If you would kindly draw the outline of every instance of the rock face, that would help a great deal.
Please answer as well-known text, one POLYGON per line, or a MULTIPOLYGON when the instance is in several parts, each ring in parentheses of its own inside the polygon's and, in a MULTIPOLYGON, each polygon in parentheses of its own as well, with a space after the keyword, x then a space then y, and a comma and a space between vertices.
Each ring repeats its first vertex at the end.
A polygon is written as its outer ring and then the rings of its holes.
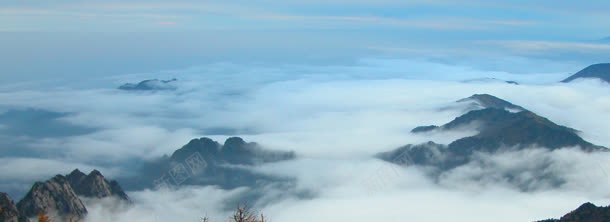
POLYGON ((575 210, 565 215, 559 219, 550 219, 539 221, 540 222, 606 222, 610 221, 610 206, 602 207, 598 207, 591 203, 585 203, 579 207, 575 210))
MULTIPOLYGON (((477 157, 477 154, 493 154, 503 151, 518 151, 535 147, 552 150, 568 147, 577 147, 587 152, 600 151, 607 151, 607 148, 591 144, 580 137, 574 129, 559 125, 530 111, 490 95, 475 95, 460 101, 468 100, 469 101, 476 100, 483 109, 470 111, 448 123, 441 126, 425 126, 414 128, 413 133, 450 131, 475 128, 479 133, 473 136, 465 137, 454 141, 447 145, 438 144, 431 142, 418 145, 406 145, 395 150, 378 154, 377 157, 387 161, 399 164, 430 166, 436 168, 442 172, 447 171, 470 162, 477 157), (508 110, 523 110, 514 113, 508 110)), ((542 170, 541 175, 547 176, 542 170)), ((553 185, 560 182, 552 182, 553 185)))
POLYGON ((601 64, 596 64, 589 66, 573 75, 562 81, 563 82, 565 83, 573 81, 577 79, 588 78, 596 78, 606 82, 610 82, 610 63, 599 63, 601 64))
POLYGON ((122 200, 130 202, 128 197, 116 181, 110 181, 106 180, 102 174, 98 170, 93 170, 88 176, 77 169, 76 169, 69 174, 65 176, 73 189, 77 195, 91 198, 95 198, 116 197, 122 200))
POLYGON ((72 188, 65 176, 58 175, 45 182, 36 182, 31 189, 21 201, 17 205, 17 207, 23 216, 30 217, 36 216, 39 212, 45 212, 68 217, 74 217, 81 218, 87 214, 87 210, 82 202, 72 188))
POLYGON ((16 206, 10 197, 5 193, 1 193, 0 191, 0 222, 28 222, 28 219, 20 214, 16 206))
POLYGON ((145 164, 136 178, 128 178, 121 180, 123 184, 127 184, 130 189, 138 189, 154 187, 174 187, 182 185, 215 185, 229 189, 242 186, 252 187, 272 181, 277 182, 282 179, 276 178, 251 171, 246 167, 272 162, 294 159, 296 155, 292 152, 266 150, 254 142, 249 143, 238 137, 228 138, 223 145, 209 138, 202 138, 194 139, 173 153, 173 154, 145 164))
POLYGON ((120 90, 137 91, 146 91, 167 90, 175 90, 178 88, 171 83, 177 81, 175 78, 170 80, 165 80, 151 79, 142 81, 136 84, 132 83, 127 83, 119 87, 120 90))
MULTIPOLYGON (((15 206, 5 193, 0 193, 0 205, 3 210, 0 218, 13 222, 12 218, 17 218, 19 222, 25 221, 29 218, 36 216, 41 212, 57 216, 64 219, 77 218, 82 218, 87 214, 87 210, 79 196, 94 198, 116 197, 130 203, 128 196, 124 193, 119 184, 115 181, 107 181, 99 171, 93 170, 88 176, 77 169, 65 176, 58 175, 44 182, 36 182, 22 200, 15 206)), ((0 220, 1 222, 6 220, 0 220)))

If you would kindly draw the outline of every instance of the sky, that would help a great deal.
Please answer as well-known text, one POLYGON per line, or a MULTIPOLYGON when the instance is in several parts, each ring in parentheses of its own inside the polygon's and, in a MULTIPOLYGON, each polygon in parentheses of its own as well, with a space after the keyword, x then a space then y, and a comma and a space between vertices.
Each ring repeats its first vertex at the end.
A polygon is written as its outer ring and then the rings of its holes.
POLYGON ((364 57, 419 58, 440 60, 497 71, 528 72, 553 71, 576 72, 577 68, 568 68, 606 61, 609 57, 610 45, 601 39, 610 36, 606 25, 610 23, 609 6, 605 1, 497 1, 463 0, 402 1, 386 0, 379 1, 357 0, 303 1, 299 0, 279 1, 99 1, 27 1, 8 0, 0 2, 0 44, 3 70, 0 80, 11 81, 24 81, 46 77, 85 79, 89 77, 156 71, 162 69, 175 69, 221 62, 282 64, 349 64, 364 57), (525 58, 560 61, 567 67, 551 67, 543 65, 514 67, 501 61, 525 58), (478 61, 481 56, 497 62, 492 64, 478 61))
MULTIPOLYGON (((98 169, 109 178, 129 177, 135 164, 168 155, 192 139, 206 136, 221 142, 231 136, 239 136, 269 149, 295 151, 297 160, 260 165, 250 170, 271 175, 295 178, 296 184, 286 192, 305 191, 314 195, 305 199, 283 194, 285 190, 267 189, 266 202, 253 204, 275 221, 395 221, 408 215, 413 221, 530 221, 561 216, 585 202, 606 205, 610 204, 610 154, 587 154, 571 148, 551 152, 540 149, 477 156, 477 161, 448 172, 437 180, 425 176, 426 169, 394 166, 372 157, 375 153, 388 151, 404 145, 432 141, 445 144, 476 133, 473 129, 425 136, 408 133, 415 126, 447 123, 464 112, 454 102, 473 94, 490 93, 558 123, 578 130, 585 140, 610 148, 608 117, 610 110, 609 83, 588 79, 567 84, 558 82, 590 64, 610 61, 609 4, 605 1, 550 1, 417 0, 413 1, 381 0, 190 1, 101 0, 29 1, 5 0, 0 3, 0 163, 0 188, 18 201, 33 183, 80 168, 83 172, 98 169), (502 179, 503 172, 520 172, 520 179, 533 179, 530 170, 540 166, 568 181, 560 187, 549 187, 544 183, 536 184, 532 192, 521 191, 502 179), (151 79, 176 79, 176 91, 132 92, 116 89, 119 85, 151 79), (517 81, 519 85, 507 84, 503 80, 517 81)), ((248 192, 248 188, 225 190, 212 186, 163 190, 129 190, 135 205, 118 211, 111 200, 86 200, 90 215, 87 221, 130 221, 196 221, 207 214, 215 221, 223 221, 229 213, 221 205, 248 192)))

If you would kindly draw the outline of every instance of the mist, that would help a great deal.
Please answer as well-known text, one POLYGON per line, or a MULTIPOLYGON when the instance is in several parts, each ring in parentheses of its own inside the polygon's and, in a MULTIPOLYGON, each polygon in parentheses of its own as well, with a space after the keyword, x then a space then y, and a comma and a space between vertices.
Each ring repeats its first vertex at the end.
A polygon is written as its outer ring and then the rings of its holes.
MULTIPOLYGON (((588 80, 568 84, 556 83, 570 74, 560 72, 526 73, 489 71, 485 69, 423 60, 378 58, 361 60, 353 65, 295 65, 273 66, 231 63, 220 63, 209 66, 88 79, 95 86, 87 88, 50 85, 44 81, 31 85, 13 86, 0 92, 0 107, 3 111, 33 109, 70 114, 56 118, 59 123, 93 130, 59 136, 21 133, 18 140, 3 144, 0 189, 9 190, 16 200, 26 192, 29 184, 75 168, 102 170, 108 178, 116 178, 133 173, 133 164, 170 154, 193 138, 205 136, 221 141, 231 136, 239 136, 248 141, 254 141, 266 148, 296 152, 297 159, 258 166, 250 170, 266 174, 292 178, 297 182, 289 190, 264 189, 264 195, 252 204, 275 221, 381 221, 403 220, 426 221, 456 220, 463 221, 529 221, 562 215, 586 200, 603 205, 610 202, 609 179, 610 153, 584 153, 574 148, 549 152, 542 149, 478 156, 476 161, 444 173, 436 179, 429 176, 425 167, 402 167, 373 158, 375 154, 409 144, 417 144, 429 141, 446 144, 457 139, 478 133, 474 129, 426 134, 410 134, 410 130, 416 126, 445 123, 464 113, 463 107, 456 107, 454 102, 477 93, 487 93, 524 107, 559 124, 578 129, 583 138, 595 144, 610 147, 610 140, 605 133, 610 131, 610 126, 604 122, 610 109, 607 83, 588 80), (153 78, 169 79, 178 78, 176 91, 128 92, 115 89, 123 83, 153 78), (501 179, 503 172, 520 172, 518 180, 531 181, 532 190, 524 191, 501 179), (541 166, 563 180, 559 188, 546 184, 531 169, 541 166), (498 81, 462 81, 489 77, 520 82, 516 85, 498 81), (298 193, 310 194, 305 196, 293 195, 298 193)), ((88 201, 89 214, 86 221, 196 221, 205 216, 215 221, 224 221, 231 211, 226 207, 250 191, 245 187, 229 190, 208 186, 156 191, 151 190, 129 191, 135 205, 117 210, 111 200, 88 201)), ((562 67, 549 61, 548 67, 562 67)), ((2 131, 13 132, 9 126, 2 131)))

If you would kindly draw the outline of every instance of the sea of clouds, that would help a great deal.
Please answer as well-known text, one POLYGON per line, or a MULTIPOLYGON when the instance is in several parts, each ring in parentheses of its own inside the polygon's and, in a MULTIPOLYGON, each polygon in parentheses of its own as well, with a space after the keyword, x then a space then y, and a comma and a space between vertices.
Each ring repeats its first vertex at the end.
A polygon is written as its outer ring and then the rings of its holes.
MULTIPOLYGON (((488 93, 526 108, 559 124, 580 130, 583 138, 595 144, 610 147, 608 116, 610 112, 610 85, 590 79, 568 84, 557 83, 571 73, 554 72, 528 73, 494 71, 425 60, 367 59, 348 65, 277 65, 219 63, 185 69, 84 79, 91 87, 78 87, 79 79, 61 86, 31 83, 0 86, 0 111, 38 109, 68 114, 58 120, 62 124, 87 128, 93 131, 64 136, 6 136, 11 126, 1 126, 5 142, 1 143, 0 190, 10 191, 14 199, 20 199, 33 181, 46 179, 56 174, 65 174, 76 168, 86 171, 99 168, 106 177, 116 178, 133 173, 134 163, 170 154, 193 138, 205 136, 221 141, 230 136, 240 136, 270 149, 296 151, 296 160, 261 165, 251 170, 269 174, 295 178, 297 182, 293 190, 311 193, 305 198, 282 194, 290 191, 268 188, 264 197, 253 205, 275 221, 528 221, 560 216, 587 201, 602 205, 610 204, 610 153, 587 154, 573 149, 550 151, 539 149, 478 156, 476 161, 447 172, 435 180, 427 176, 425 168, 396 166, 373 158, 374 154, 405 145, 432 141, 445 144, 462 137, 477 134, 471 130, 425 135, 413 135, 408 132, 416 126, 447 123, 464 111, 450 108, 456 100, 478 93, 488 93), (176 91, 128 92, 115 89, 121 84, 151 78, 178 79, 176 91), (558 188, 536 180, 536 175, 527 172, 540 167, 561 176, 566 182, 558 188), (533 181, 531 191, 525 193, 502 178, 504 172, 519 172, 522 180, 533 181), (520 85, 507 84, 501 81, 463 81, 488 77, 518 81, 520 85)), ((114 209, 112 200, 88 201, 89 215, 86 221, 197 221, 205 215, 216 221, 225 221, 230 213, 222 204, 248 192, 248 188, 226 190, 210 187, 183 187, 177 190, 143 191, 127 192, 136 204, 126 209, 114 209)), ((36 122, 23 122, 36 128, 36 122)))

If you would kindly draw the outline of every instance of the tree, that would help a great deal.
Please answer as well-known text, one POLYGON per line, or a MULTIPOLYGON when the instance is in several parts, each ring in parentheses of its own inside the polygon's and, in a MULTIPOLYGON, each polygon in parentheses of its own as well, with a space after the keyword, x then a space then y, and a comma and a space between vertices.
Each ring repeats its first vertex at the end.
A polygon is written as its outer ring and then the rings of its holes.
POLYGON ((40 213, 39 211, 38 218, 38 222, 52 222, 52 220, 47 216, 45 212, 41 211, 40 213))
POLYGON ((255 211, 246 204, 238 205, 238 207, 237 208, 230 219, 234 222, 266 222, 266 220, 263 214, 261 214, 259 218, 257 215, 257 212, 255 211))

